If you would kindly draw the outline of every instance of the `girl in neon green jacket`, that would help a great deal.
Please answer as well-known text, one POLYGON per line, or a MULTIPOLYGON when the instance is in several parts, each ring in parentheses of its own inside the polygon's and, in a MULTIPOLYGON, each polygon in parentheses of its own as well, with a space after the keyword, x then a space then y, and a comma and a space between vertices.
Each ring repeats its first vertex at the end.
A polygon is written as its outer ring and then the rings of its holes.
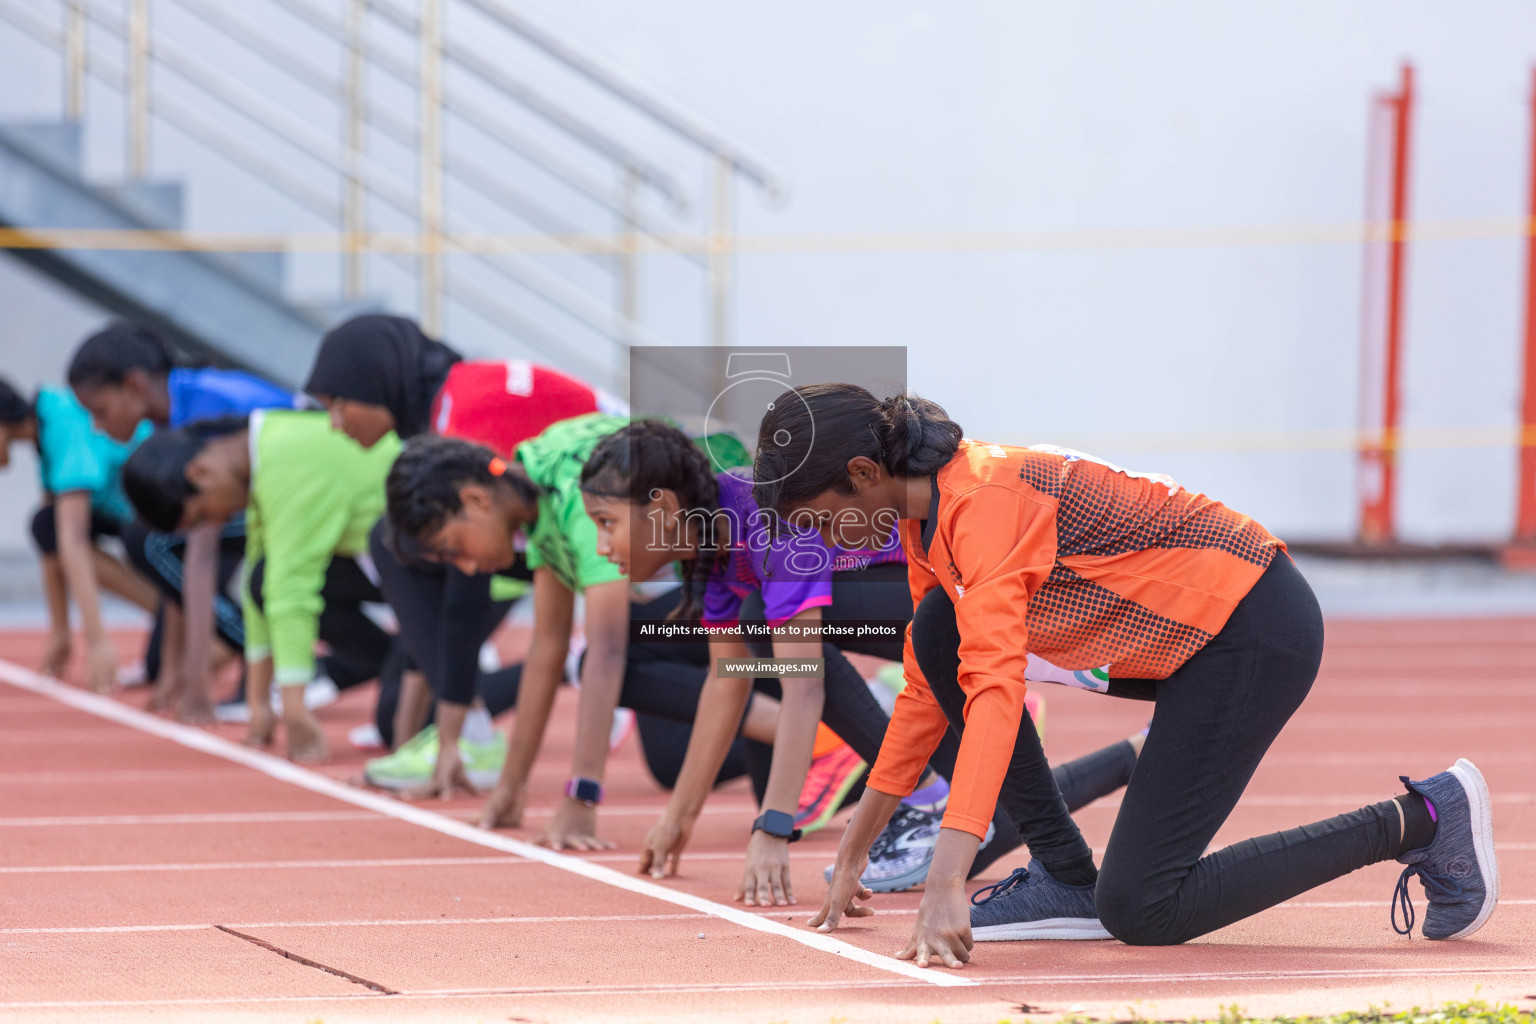
POLYGON ((358 661, 381 662, 389 637, 356 610, 362 602, 382 600, 357 557, 366 552, 369 532, 384 510, 384 480, 400 446, 393 434, 368 450, 331 428, 324 412, 261 410, 244 419, 216 420, 158 434, 144 443, 123 468, 123 486, 142 517, 155 529, 167 531, 225 521, 242 508, 246 510, 247 538, 244 596, 248 702, 252 712, 248 742, 260 746, 269 743, 275 726, 268 699, 272 680, 280 686, 289 757, 312 762, 328 756, 319 725, 303 703, 304 686, 315 676, 315 640, 324 638, 336 653, 358 661))

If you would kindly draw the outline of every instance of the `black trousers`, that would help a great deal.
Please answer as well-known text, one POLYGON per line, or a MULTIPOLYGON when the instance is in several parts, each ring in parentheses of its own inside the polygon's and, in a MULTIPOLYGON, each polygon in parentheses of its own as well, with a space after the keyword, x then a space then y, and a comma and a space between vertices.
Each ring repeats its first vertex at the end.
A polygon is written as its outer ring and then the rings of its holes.
MULTIPOLYGON (((876 762, 889 721, 862 676, 844 656, 845 651, 901 662, 903 654, 903 640, 852 639, 823 644, 826 704, 822 720, 872 766, 876 762)), ((905 563, 879 565, 834 574, 832 604, 823 609, 823 622, 909 621, 912 615, 911 596, 905 563)), ((1123 741, 1052 770, 1068 814, 1124 786, 1136 761, 1135 749, 1123 741)), ((971 870, 973 877, 1024 842, 1010 817, 1000 808, 993 816, 994 837, 978 853, 971 870)), ((948 731, 930 759, 930 768, 947 781, 952 778, 959 747, 958 731, 948 731)), ((743 605, 743 621, 760 616, 761 599, 753 598, 743 605)), ((1039 746, 1038 734, 1027 717, 1020 729, 1028 728, 1030 739, 1039 746)), ((761 688, 778 695, 777 680, 760 684, 761 688)))
MULTIPOLYGON (((328 567, 321 592, 325 606, 319 618, 319 637, 330 649, 330 655, 324 661, 324 668, 339 688, 346 689, 378 677, 392 646, 392 637, 366 615, 362 607, 364 603, 382 602, 382 595, 355 560, 349 557, 335 557, 328 567)), ((249 585, 257 607, 264 608, 264 585, 265 559, 259 559, 250 569, 249 585)))
MULTIPOLYGON (((1206 856, 1205 850, 1232 811, 1269 746, 1309 692, 1322 657, 1323 625, 1316 598, 1290 558, 1279 555, 1235 610, 1224 629, 1167 679, 1112 681, 1110 695, 1155 701, 1150 732, 1132 774, 1097 877, 1096 906, 1103 925, 1129 944, 1156 945, 1180 943, 1252 915, 1353 870, 1397 855, 1399 842, 1396 808, 1391 800, 1302 827, 1243 841, 1206 856)), ((1088 851, 1050 777, 1038 744, 1027 743, 1022 729, 1000 800, 1046 868, 1076 860, 1088 851)), ((963 697, 956 682, 958 637, 952 604, 938 588, 924 599, 914 620, 914 637, 925 673, 953 725, 960 725, 963 697)))
MULTIPOLYGON (((155 585, 164 600, 180 606, 183 599, 187 540, 185 534, 155 532, 141 521, 136 520, 123 527, 121 538, 130 563, 155 585)), ((228 597, 229 586, 241 567, 245 548, 245 524, 243 515, 238 515, 220 529, 215 591, 214 629, 222 641, 237 652, 244 649, 243 615, 240 603, 228 597)))
MULTIPOLYGON (((877 759, 889 719, 843 651, 901 661, 903 643, 854 639, 822 644, 825 670, 823 721, 871 765, 877 759)), ((701 643, 631 644, 622 704, 679 722, 691 723, 708 666, 709 644, 701 643)), ((910 619, 911 603, 905 564, 879 565, 834 575, 832 604, 823 609, 823 621, 857 622, 910 619)), ((1072 811, 1124 786, 1136 759, 1135 750, 1124 741, 1056 768, 1060 789, 1072 811)), ((979 853, 971 871, 976 874, 1023 842, 1010 817, 1000 810, 993 818, 994 837, 979 853)), ((765 788, 772 747, 738 739, 759 800, 765 788)), ((951 779, 959 738, 951 729, 929 763, 942 778, 951 779)), ((674 591, 631 613, 643 617, 662 618, 681 597, 680 591, 674 591)), ((761 621, 761 598, 752 598, 742 607, 742 622, 761 621)), ((758 680, 753 689, 779 698, 781 690, 778 680, 758 680)), ((756 655, 771 653, 769 643, 748 643, 756 655)), ((1028 724, 1030 738, 1040 746, 1032 724, 1028 724)), ((687 733, 678 733, 684 747, 687 733)))
MULTIPOLYGON (((636 728, 648 768, 657 783, 668 790, 674 787, 682 767, 709 662, 709 645, 705 641, 629 643, 620 705, 636 711, 636 728)), ((765 794, 772 747, 736 736, 716 781, 716 785, 749 775, 758 800, 765 794)), ((664 619, 681 601, 682 591, 679 587, 649 600, 630 604, 631 621, 664 619)))
POLYGON ((399 620, 399 638, 408 659, 407 667, 422 670, 438 700, 467 705, 472 702, 477 692, 479 650, 509 612, 512 602, 492 600, 490 574, 465 575, 452 565, 401 558, 389 541, 387 520, 381 519, 370 534, 370 554, 380 579, 380 589, 399 620))
MULTIPOLYGON (((58 537, 56 524, 55 507, 51 502, 43 505, 35 512, 30 525, 31 534, 40 553, 46 555, 56 555, 58 551, 58 537)), ((93 542, 101 536, 119 536, 122 524, 92 508, 90 512, 89 525, 89 533, 93 542)))

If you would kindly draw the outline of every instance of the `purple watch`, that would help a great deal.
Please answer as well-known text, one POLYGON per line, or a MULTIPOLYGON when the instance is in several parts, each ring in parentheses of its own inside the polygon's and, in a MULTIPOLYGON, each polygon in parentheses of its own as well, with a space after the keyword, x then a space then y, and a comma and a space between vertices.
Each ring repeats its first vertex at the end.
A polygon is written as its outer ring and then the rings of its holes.
POLYGON ((564 791, 565 796, 583 803, 590 807, 600 804, 603 798, 603 787, 599 781, 583 777, 573 777, 567 781, 564 791))

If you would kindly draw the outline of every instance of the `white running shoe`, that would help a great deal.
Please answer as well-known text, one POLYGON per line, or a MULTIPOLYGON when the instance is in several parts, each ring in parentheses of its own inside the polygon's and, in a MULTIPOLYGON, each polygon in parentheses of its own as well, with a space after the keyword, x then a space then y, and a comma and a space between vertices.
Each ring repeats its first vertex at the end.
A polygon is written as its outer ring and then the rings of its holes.
MULTIPOLYGON (((305 706, 312 711, 335 703, 339 696, 339 688, 328 676, 319 676, 305 686, 305 706)), ((218 722, 230 724, 248 724, 250 720, 249 708, 244 698, 237 698, 215 705, 214 716, 218 722)), ((281 714, 282 708, 281 688, 273 685, 270 700, 274 714, 281 714)))

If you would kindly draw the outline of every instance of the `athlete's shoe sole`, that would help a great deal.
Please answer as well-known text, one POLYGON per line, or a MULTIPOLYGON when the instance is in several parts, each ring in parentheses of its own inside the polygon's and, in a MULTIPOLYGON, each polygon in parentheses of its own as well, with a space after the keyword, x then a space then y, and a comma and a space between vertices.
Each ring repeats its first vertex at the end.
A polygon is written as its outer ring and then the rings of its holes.
POLYGON ((1054 918, 1025 922, 1019 922, 972 928, 972 938, 978 942, 1031 940, 1109 940, 1114 938, 1097 920, 1078 918, 1054 918))
POLYGON ((1459 939, 1476 932, 1487 920, 1498 902, 1500 885, 1500 879, 1493 838, 1491 798, 1484 776, 1471 761, 1461 758, 1448 771, 1461 785, 1467 796, 1473 844, 1478 868, 1484 885, 1485 893, 1483 904, 1473 922, 1445 939, 1459 939))

